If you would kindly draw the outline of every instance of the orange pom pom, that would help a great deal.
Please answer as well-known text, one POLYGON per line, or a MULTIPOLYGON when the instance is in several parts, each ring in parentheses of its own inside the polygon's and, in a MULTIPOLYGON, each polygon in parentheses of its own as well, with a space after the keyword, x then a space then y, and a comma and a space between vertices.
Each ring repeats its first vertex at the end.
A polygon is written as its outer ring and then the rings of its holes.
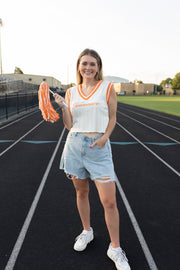
POLYGON ((47 121, 53 123, 57 121, 60 117, 53 107, 50 101, 49 92, 49 88, 47 83, 43 82, 42 82, 39 88, 38 96, 39 102, 39 107, 42 113, 43 118, 47 121))

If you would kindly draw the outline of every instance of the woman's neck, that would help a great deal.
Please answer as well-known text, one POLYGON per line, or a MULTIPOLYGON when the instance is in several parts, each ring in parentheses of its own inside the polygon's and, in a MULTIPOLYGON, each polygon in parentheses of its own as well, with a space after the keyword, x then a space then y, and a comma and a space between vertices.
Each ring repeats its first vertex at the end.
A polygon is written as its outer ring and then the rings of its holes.
POLYGON ((82 90, 85 95, 88 95, 92 90, 94 88, 98 81, 97 80, 93 80, 89 81, 85 80, 87 81, 83 81, 82 84, 82 90))
POLYGON ((95 80, 83 80, 82 84, 83 88, 87 89, 86 88, 94 87, 94 85, 96 85, 98 81, 94 79, 95 80))

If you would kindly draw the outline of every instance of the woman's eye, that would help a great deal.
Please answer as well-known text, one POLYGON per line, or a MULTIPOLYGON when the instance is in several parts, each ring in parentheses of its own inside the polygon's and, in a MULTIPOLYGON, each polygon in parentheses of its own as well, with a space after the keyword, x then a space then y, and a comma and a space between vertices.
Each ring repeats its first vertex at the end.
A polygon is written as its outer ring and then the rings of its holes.
POLYGON ((97 64, 93 63, 89 63, 89 64, 86 62, 82 62, 81 65, 83 66, 87 66, 88 65, 93 67, 97 64))

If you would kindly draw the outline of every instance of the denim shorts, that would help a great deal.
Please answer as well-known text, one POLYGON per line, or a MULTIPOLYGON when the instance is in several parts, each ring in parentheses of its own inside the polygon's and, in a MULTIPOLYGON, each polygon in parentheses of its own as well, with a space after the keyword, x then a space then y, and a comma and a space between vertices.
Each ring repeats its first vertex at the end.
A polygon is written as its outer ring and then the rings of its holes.
POLYGON ((96 145, 92 148, 89 147, 94 143, 94 141, 101 137, 104 134, 101 134, 94 138, 89 137, 81 133, 77 132, 69 132, 66 141, 61 159, 60 165, 60 169, 63 169, 68 176, 75 176, 75 178, 82 179, 90 178, 91 180, 95 180, 103 182, 110 182, 115 181, 114 171, 114 167, 112 159, 111 145, 109 139, 106 143, 105 146, 101 148, 96 145))

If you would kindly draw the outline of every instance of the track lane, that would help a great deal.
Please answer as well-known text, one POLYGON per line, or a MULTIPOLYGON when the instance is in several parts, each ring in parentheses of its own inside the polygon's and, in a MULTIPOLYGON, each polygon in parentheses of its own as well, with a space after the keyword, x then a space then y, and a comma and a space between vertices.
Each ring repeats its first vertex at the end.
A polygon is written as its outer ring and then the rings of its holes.
POLYGON ((43 123, 42 117, 40 117, 40 114, 36 114, 29 118, 24 119, 24 118, 19 122, 15 122, 15 124, 8 126, 0 131, 0 141, 1 139, 0 148, 0 156, 2 156, 7 150, 11 148, 22 139, 26 136, 26 134, 43 123), (9 142, 5 143, 3 143, 3 140, 9 140, 9 142))
MULTIPOLYGON (((25 137, 40 125, 44 122, 47 124, 53 125, 52 124, 52 123, 45 122, 46 121, 42 120, 42 116, 40 110, 38 110, 27 115, 27 117, 25 116, 18 119, 2 126, 0 129, 0 157, 3 155, 18 143, 25 137), (33 116, 31 117, 28 116, 33 116)), ((57 111, 59 111, 59 108, 57 108, 57 111)), ((61 111, 60 114, 61 116, 61 111)))
POLYGON ((23 139, 29 134, 41 125, 44 121, 45 120, 41 120, 40 122, 31 129, 29 130, 19 138, 16 140, 2 151, 0 154, 0 158, 1 157, 6 153, 18 143, 23 139))
MULTIPOLYGON (((157 159, 153 157, 150 153, 146 151, 138 144, 131 145, 112 145, 114 161, 116 172, 135 215, 155 261, 159 269, 177 269, 179 258, 176 251, 178 246, 180 219, 178 214, 179 212, 179 205, 177 205, 179 193, 179 177, 173 173, 157 159)), ((119 126, 119 131, 116 129, 112 136, 112 140, 117 140, 118 135, 123 131, 119 126)))
POLYGON ((64 127, 63 130, 59 138, 58 142, 54 151, 49 162, 45 172, 39 186, 37 191, 30 208, 27 215, 16 242, 10 257, 7 264, 5 268, 5 270, 9 270, 13 269, 22 246, 28 230, 35 211, 42 193, 43 189, 50 171, 60 144, 63 136, 65 129, 64 127))
MULTIPOLYGON (((98 270, 102 267, 111 270, 115 269, 113 263, 107 258, 106 253, 109 243, 109 239, 104 220, 104 215, 95 186, 90 181, 90 190, 91 214, 92 225, 95 232, 95 239, 93 243, 89 245, 86 251, 80 253, 73 251, 73 245, 75 237, 79 234, 82 229, 79 217, 77 213, 76 205, 75 192, 71 181, 67 179, 63 171, 59 170, 59 161, 63 147, 63 143, 59 150, 46 184, 26 238, 14 269, 22 270, 26 264, 31 269, 37 269, 55 270, 61 268, 65 270, 72 269, 86 270, 94 269, 98 270)), ((143 270, 148 270, 149 268, 137 238, 134 233, 132 226, 121 198, 117 192, 117 200, 121 215, 121 239, 122 245, 127 252, 130 263, 137 266, 133 269, 139 269, 143 266, 143 270)), ((66 140, 64 136, 63 141, 66 140)))
POLYGON ((176 125, 177 124, 173 125, 173 129, 171 124, 171 126, 168 126, 165 122, 165 125, 163 124, 164 122, 158 122, 154 121, 151 119, 147 118, 144 116, 137 114, 133 111, 130 112, 124 111, 124 114, 128 116, 129 117, 135 118, 136 120, 141 122, 152 127, 159 131, 168 135, 171 137, 172 137, 177 140, 180 140, 180 128, 176 125))
MULTIPOLYGON (((148 124, 144 123, 144 121, 142 121, 142 119, 137 120, 137 118, 135 118, 122 112, 118 111, 117 112, 118 114, 122 114, 121 115, 126 117, 136 122, 137 123, 138 123, 149 129, 154 131, 154 132, 159 134, 167 138, 176 143, 180 144, 180 141, 177 140, 171 137, 160 131, 159 130, 159 126, 155 128, 148 124)), ((174 138, 174 134, 173 132, 173 136, 174 138)), ((180 139, 179 137, 178 139, 180 139)))
POLYGON ((1 122, 0 123, 0 130, 2 130, 7 127, 13 125, 18 122, 22 120, 31 116, 36 113, 39 113, 39 109, 35 109, 37 110, 33 110, 32 112, 27 112, 22 116, 18 115, 20 116, 15 116, 14 119, 9 119, 5 121, 1 122))
POLYGON ((161 112, 140 107, 127 104, 118 102, 118 108, 121 108, 125 110, 125 111, 129 110, 133 110, 135 112, 139 114, 147 115, 148 117, 153 118, 160 121, 164 122, 164 119, 166 123, 172 125, 177 125, 177 127, 180 127, 180 116, 178 116, 161 112))
POLYGON ((117 114, 117 122, 129 132, 144 144, 145 144, 144 147, 150 149, 149 151, 152 151, 171 166, 176 171, 179 173, 180 169, 180 155, 178 154, 180 150, 180 145, 171 145, 172 141, 171 139, 165 137, 151 129, 150 128, 149 130, 147 126, 144 126, 140 123, 133 120, 132 118, 126 117, 124 113, 123 114, 117 114))
MULTIPOLYGON (((114 269, 113 263, 107 258, 105 253, 109 243, 107 239, 107 233, 103 219, 103 212, 93 185, 91 185, 91 198, 93 209, 91 216, 94 222, 93 226, 97 228, 97 236, 95 242, 90 246, 84 254, 73 253, 72 244, 76 235, 81 229, 80 224, 75 204, 74 191, 70 183, 65 181, 59 181, 59 177, 64 180, 65 176, 58 168, 63 145, 62 144, 56 158, 36 212, 31 225, 26 239, 17 262, 15 269, 23 269, 28 266, 28 270, 41 269, 57 269, 64 267, 63 269, 69 269, 73 266, 79 269, 99 269, 103 264, 105 269, 114 269), (73 200, 67 202, 70 196, 73 200), (64 249, 68 256, 65 258, 64 249), (63 220, 67 221, 62 223, 63 220)), ((179 191, 177 183, 177 178, 166 168, 156 160, 147 152, 143 150, 139 144, 127 145, 112 145, 116 172, 146 239, 154 258, 158 265, 158 269, 165 269, 170 270, 169 266, 177 267, 179 260, 178 256, 173 256, 177 247, 178 231, 177 229, 180 224, 176 211, 179 191), (173 244, 168 246, 168 241, 173 244)), ((118 204, 120 209, 121 219, 121 230, 122 244, 132 265, 132 270, 149 269, 143 253, 133 229, 121 198, 117 194, 118 204)), ((45 150, 50 154, 52 150, 52 144, 41 147, 40 145, 27 145, 23 143, 17 145, 19 150, 22 147, 25 153, 29 154, 29 162, 33 164, 32 159, 32 152, 37 153, 36 158, 40 157, 40 167, 44 165, 46 157, 45 150)), ((123 130, 116 127, 112 135, 112 141, 117 142, 137 142, 123 130)), ((40 134, 32 133, 27 136, 27 140, 38 140, 39 136, 41 140, 48 140, 45 135, 46 125, 42 125, 40 134)), ((20 199, 23 197, 16 188, 15 191, 18 202, 19 209, 21 209, 20 199)), ((35 169, 32 165, 32 177, 38 173, 39 167, 35 169)), ((57 139, 52 134, 56 133, 55 129, 49 134, 48 139, 57 139)), ((23 166, 24 161, 23 150, 16 161, 23 160, 23 166)), ((27 177, 26 173, 18 175, 21 180, 27 177)), ((17 227, 7 238, 13 234, 17 237, 17 227)), ((34 189, 34 194, 37 187, 34 180, 32 184, 34 189)), ((8 204, 12 207, 13 203, 9 199, 8 204)), ((22 186, 21 192, 27 189, 22 186)), ((26 206, 31 204, 29 200, 26 206)), ((23 218, 17 217, 21 220, 21 225, 23 218)), ((12 196, 10 191, 8 197, 12 196)), ((17 218, 14 214, 12 217, 17 218)), ((6 218, 8 218, 8 212, 6 218)))
MULTIPOLYGON (((0 269, 5 269, 1 266, 6 262, 11 251, 20 227, 24 221, 27 210, 32 201, 33 195, 36 192, 39 182, 46 167, 50 156, 54 148, 54 144, 37 145, 24 143, 19 143, 2 157, 1 158, 1 169, 0 192, 0 220, 2 221, 0 225, 0 246, 0 269)), ((48 133, 52 138, 52 130, 56 141, 59 134, 59 130, 64 126, 57 123, 50 128, 46 124, 46 130, 43 128, 44 139, 48 140, 48 133)), ((36 129, 35 133, 38 133, 36 129)))

